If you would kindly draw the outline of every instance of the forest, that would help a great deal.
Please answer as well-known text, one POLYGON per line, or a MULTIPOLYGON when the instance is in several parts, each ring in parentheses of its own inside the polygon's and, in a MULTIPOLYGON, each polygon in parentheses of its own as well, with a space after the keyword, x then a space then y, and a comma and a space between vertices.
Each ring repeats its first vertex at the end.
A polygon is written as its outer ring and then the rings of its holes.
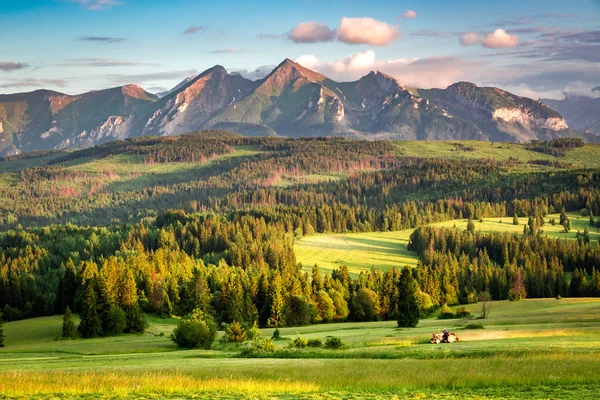
MULTIPOLYGON (((384 272, 376 267, 353 278, 344 266, 324 275, 316 265, 306 274, 296 260, 293 247, 296 238, 320 233, 386 231, 414 228, 409 246, 421 259, 412 271, 423 316, 444 305, 475 303, 484 295, 496 300, 526 298, 600 296, 600 250, 583 231, 574 242, 543 236, 543 216, 563 211, 559 223, 569 230, 566 211, 577 211, 589 219, 589 229, 597 229, 595 216, 600 214, 600 172, 593 168, 565 168, 564 153, 553 159, 485 158, 415 157, 403 155, 394 142, 323 139, 246 138, 233 134, 212 131, 172 138, 136 138, 69 153, 43 153, 31 158, 17 157, 0 161, 7 167, 1 177, 15 185, 0 185, 0 219, 5 232, 0 235, 0 306, 6 321, 62 313, 67 307, 82 316, 82 337, 109 335, 115 318, 127 319, 122 331, 144 330, 143 313, 162 316, 185 315, 197 309, 214 317, 219 324, 239 323, 248 328, 256 324, 263 327, 297 326, 320 322, 397 320, 402 264, 384 272), (503 216, 523 225, 523 235, 501 233, 481 234, 470 223, 466 230, 425 227, 427 223, 463 218, 474 220, 503 216), (131 179, 145 178, 144 172, 158 164, 164 169, 134 187, 113 186, 121 163, 142 168, 131 179), (191 169, 173 170, 167 168, 191 164, 191 169), (105 162, 95 170, 88 165, 105 162)), ((534 154, 546 147, 566 152, 582 144, 557 141, 522 146, 534 154)))

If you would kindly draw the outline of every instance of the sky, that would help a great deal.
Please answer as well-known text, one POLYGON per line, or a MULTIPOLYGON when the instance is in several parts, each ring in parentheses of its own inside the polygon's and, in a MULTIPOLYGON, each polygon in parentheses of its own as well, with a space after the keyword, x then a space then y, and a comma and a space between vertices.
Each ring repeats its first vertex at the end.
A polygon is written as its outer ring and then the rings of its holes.
POLYGON ((584 95, 600 97, 600 0, 418 0, 369 0, 268 0, 264 1, 164 0, 0 0, 0 93, 26 92, 42 88, 73 94, 129 84, 139 84, 151 93, 165 92, 184 79, 218 64, 252 79, 260 79, 287 57, 339 81, 353 81, 375 69, 392 76, 405 86, 422 88, 445 87, 457 81, 470 81, 479 85, 494 86, 528 97, 562 98, 566 95, 584 95))

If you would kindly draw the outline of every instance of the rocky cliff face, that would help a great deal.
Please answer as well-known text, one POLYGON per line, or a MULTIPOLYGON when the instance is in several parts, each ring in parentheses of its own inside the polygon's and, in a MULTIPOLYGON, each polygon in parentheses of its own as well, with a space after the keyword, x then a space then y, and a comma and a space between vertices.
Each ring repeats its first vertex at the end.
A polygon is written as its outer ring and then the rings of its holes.
POLYGON ((544 99, 541 101, 561 114, 566 120, 570 127, 576 129, 595 135, 600 135, 600 97, 574 96, 569 96, 562 100, 544 99))
MULTIPOLYGON (((142 135, 177 135, 207 128, 226 129, 249 135, 322 136, 342 136, 359 138, 428 140, 463 139, 524 142, 536 139, 542 140, 573 135, 596 141, 595 135, 572 131, 561 115, 542 102, 518 96, 494 87, 479 87, 469 82, 460 82, 443 89, 406 89, 398 80, 379 72, 372 72, 355 82, 335 82, 290 60, 285 60, 264 79, 251 81, 237 74, 229 74, 222 66, 216 66, 193 78, 188 78, 159 100, 135 84, 73 96, 42 90, 29 93, 0 96, 0 155, 42 149, 90 146, 107 141, 142 135)), ((592 131, 600 126, 594 118, 589 126, 592 131)))

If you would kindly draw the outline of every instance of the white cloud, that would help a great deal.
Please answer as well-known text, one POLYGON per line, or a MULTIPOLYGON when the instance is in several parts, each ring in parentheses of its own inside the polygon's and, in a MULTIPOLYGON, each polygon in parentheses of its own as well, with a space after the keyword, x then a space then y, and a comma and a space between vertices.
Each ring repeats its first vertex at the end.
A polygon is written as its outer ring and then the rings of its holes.
POLYGON ((503 29, 496 29, 495 31, 485 36, 482 41, 483 46, 491 49, 512 47, 516 47, 519 39, 518 36, 509 34, 503 29))
POLYGON ((415 11, 411 10, 407 10, 402 16, 406 19, 414 19, 417 17, 417 13, 415 11))
POLYGON ((122 2, 114 0, 69 0, 70 2, 80 4, 84 9, 95 11, 106 10, 114 6, 121 5, 122 2))
POLYGON ((297 63, 309 69, 314 69, 318 67, 321 63, 319 59, 313 55, 303 55, 293 60, 297 63))
POLYGON ((470 32, 465 34, 460 37, 460 41, 461 45, 465 46, 469 46, 478 44, 480 43, 480 39, 478 34, 473 32, 470 32))
POLYGON ((309 21, 307 22, 301 22, 290 32, 289 37, 292 41, 299 43, 309 43, 333 41, 336 35, 335 31, 328 28, 326 24, 313 21, 309 21))
POLYGON ((474 74, 481 65, 473 62, 450 57, 431 57, 419 59, 399 59, 383 61, 378 61, 373 50, 352 54, 345 58, 330 62, 322 61, 312 55, 304 55, 294 60, 307 68, 313 69, 337 81, 349 81, 358 79, 373 70, 378 70, 395 78, 402 84, 406 86, 423 88, 440 87, 446 87, 457 81, 466 79, 474 74))
POLYGON ((399 27, 393 26, 381 21, 366 17, 362 18, 350 18, 344 17, 341 21, 338 31, 339 40, 351 44, 368 44, 378 46, 382 46, 390 43, 400 37, 399 27))
POLYGON ((328 42, 337 40, 349 44, 368 44, 378 46, 382 46, 390 43, 400 37, 399 27, 391 25, 381 21, 366 17, 362 18, 353 18, 343 17, 337 29, 331 29, 325 24, 314 21, 300 22, 287 34, 287 38, 297 43, 305 43, 328 42))

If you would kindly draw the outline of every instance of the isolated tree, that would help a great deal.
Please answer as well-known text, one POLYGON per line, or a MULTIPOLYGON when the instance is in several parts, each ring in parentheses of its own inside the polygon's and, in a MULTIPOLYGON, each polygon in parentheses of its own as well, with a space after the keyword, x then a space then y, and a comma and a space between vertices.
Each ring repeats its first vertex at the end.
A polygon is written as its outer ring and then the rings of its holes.
POLYGON ((0 310, 0 347, 5 347, 4 342, 5 334, 4 336, 3 318, 3 314, 0 310))
POLYGON ((172 333, 171 338, 179 347, 186 348, 197 348, 210 349, 216 337, 217 331, 216 323, 213 317, 207 314, 203 313, 200 309, 196 309, 190 314, 184 317, 172 333))
POLYGON ((246 341, 247 337, 247 332, 236 320, 227 326, 226 331, 226 337, 227 341, 232 342, 236 342, 240 343, 246 341))
POLYGON ((399 327, 414 327, 418 324, 420 315, 419 294, 419 289, 418 284, 414 278, 411 271, 408 267, 403 267, 398 283, 398 318, 397 322, 399 327))
POLYGON ((479 297, 479 301, 481 304, 480 318, 485 320, 488 316, 491 310, 491 306, 492 305, 488 304, 491 300, 491 296, 489 292, 485 291, 480 293, 479 297))
POLYGON ((562 207, 562 210, 560 216, 560 221, 559 219, 560 224, 564 226, 566 221, 570 220, 569 219, 566 213, 566 211, 565 207, 562 207))
POLYGON ((63 323, 61 331, 59 336, 61 340, 69 340, 77 338, 77 330, 73 321, 72 316, 71 309, 67 305, 63 318, 63 323))
POLYGON ((513 216, 513 225, 519 225, 519 219, 517 213, 515 212, 513 216))

